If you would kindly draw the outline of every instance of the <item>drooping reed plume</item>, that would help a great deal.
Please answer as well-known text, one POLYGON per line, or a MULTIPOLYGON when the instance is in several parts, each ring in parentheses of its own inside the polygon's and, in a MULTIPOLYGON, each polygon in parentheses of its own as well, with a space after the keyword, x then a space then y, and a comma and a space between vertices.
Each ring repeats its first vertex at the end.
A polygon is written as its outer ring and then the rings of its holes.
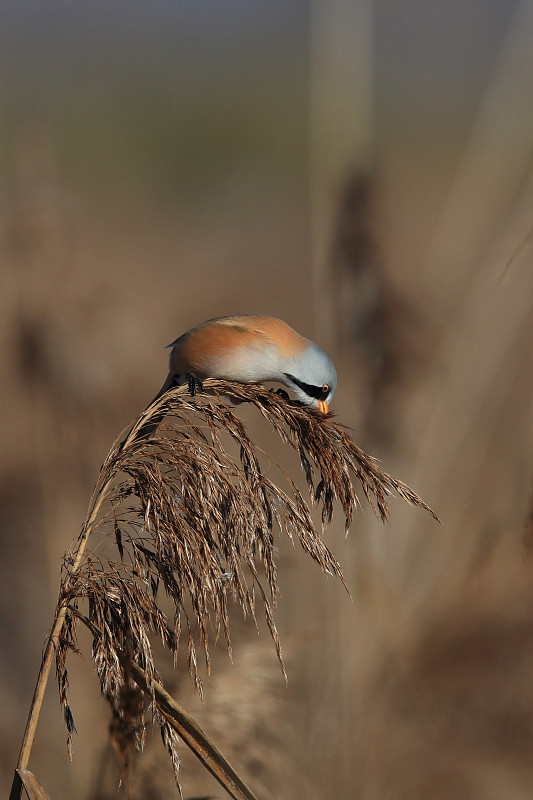
POLYGON ((343 426, 309 407, 289 402, 259 386, 246 386, 209 379, 204 384, 210 393, 191 397, 185 386, 172 390, 152 404, 115 443, 103 464, 77 544, 64 560, 55 623, 45 661, 55 651, 59 690, 70 741, 74 726, 68 695, 67 653, 76 649, 76 631, 81 620, 93 634, 92 653, 103 693, 113 708, 112 738, 126 769, 130 747, 143 745, 147 697, 178 776, 177 731, 186 739, 187 730, 177 726, 155 662, 151 636, 157 635, 176 661, 183 649, 197 690, 202 692, 198 648, 202 650, 209 670, 210 638, 222 636, 231 651, 230 607, 236 605, 252 620, 262 610, 283 667, 274 614, 278 592, 276 537, 284 532, 326 572, 342 579, 341 567, 323 539, 323 533, 331 519, 336 504, 341 508, 347 532, 360 502, 354 483, 383 521, 388 517, 388 497, 392 492, 435 515, 414 491, 382 470, 375 461, 356 446, 343 426), (252 440, 229 400, 251 403, 285 445, 297 452, 305 477, 311 503, 305 499, 291 474, 279 467, 280 480, 275 484, 261 462, 273 462, 252 440), (322 525, 315 525, 310 504, 319 508, 322 525))

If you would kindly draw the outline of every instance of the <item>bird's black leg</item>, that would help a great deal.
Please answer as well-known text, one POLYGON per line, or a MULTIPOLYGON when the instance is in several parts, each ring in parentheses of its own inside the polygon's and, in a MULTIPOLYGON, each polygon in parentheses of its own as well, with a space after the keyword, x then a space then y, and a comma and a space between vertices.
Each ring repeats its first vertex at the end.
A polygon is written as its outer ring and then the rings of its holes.
POLYGON ((269 392, 274 393, 281 397, 286 401, 290 401, 290 397, 288 393, 283 389, 281 388, 276 389, 278 390, 274 390, 272 387, 269 392))
POLYGON ((193 373, 189 373, 187 374, 189 393, 194 397, 198 391, 203 392, 203 384, 201 380, 193 373))

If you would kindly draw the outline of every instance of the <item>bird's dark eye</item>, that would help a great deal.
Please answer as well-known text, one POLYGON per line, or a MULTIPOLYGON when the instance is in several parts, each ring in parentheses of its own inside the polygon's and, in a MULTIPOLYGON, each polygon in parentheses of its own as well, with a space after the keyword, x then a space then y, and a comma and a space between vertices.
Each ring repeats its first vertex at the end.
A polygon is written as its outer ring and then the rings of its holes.
POLYGON ((323 385, 322 389, 323 393, 327 395, 329 392, 330 388, 328 384, 327 383, 323 385))

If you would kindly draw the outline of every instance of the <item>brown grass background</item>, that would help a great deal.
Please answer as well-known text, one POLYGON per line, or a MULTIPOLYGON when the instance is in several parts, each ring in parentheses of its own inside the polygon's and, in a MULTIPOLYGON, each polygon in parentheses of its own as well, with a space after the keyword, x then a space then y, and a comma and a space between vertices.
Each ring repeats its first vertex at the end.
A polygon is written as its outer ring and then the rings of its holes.
MULTIPOLYGON (((0 6, 0 143, 2 426, 0 469, 0 791, 7 793, 57 592, 61 556, 77 534, 103 457, 118 432, 155 394, 167 373, 164 346, 197 321, 221 314, 262 313, 277 315, 330 350, 340 374, 334 412, 354 429, 354 440, 422 495, 441 517, 443 528, 396 500, 388 527, 360 514, 347 541, 334 524, 328 535, 355 602, 284 542, 280 544, 282 599, 277 615, 290 678, 286 689, 268 636, 240 627, 232 665, 221 649, 202 706, 179 671, 166 678, 178 701, 194 715, 262 798, 530 798, 533 790, 533 574, 528 555, 532 539, 533 339, 533 181, 533 15, 529 2, 373 2, 171 3, 4 3, 0 6)), ((75 722, 74 763, 69 766, 56 690, 50 685, 30 766, 53 797, 102 798, 114 795, 115 766, 106 744, 108 717, 87 652, 72 675, 75 722)), ((175 797, 171 771, 156 736, 137 766, 136 792, 146 798, 175 797)), ((184 753, 184 796, 220 793, 184 753)), ((249 409, 243 410, 252 432, 268 436, 249 409)))

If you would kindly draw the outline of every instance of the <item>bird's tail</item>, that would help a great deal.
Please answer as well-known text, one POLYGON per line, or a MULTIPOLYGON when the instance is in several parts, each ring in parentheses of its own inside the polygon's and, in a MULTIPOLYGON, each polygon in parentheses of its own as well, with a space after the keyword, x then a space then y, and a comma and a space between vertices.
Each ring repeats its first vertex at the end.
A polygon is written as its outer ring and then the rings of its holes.
MULTIPOLYGON (((148 421, 143 425, 140 428, 135 436, 135 441, 137 442, 148 439, 157 429, 164 417, 166 412, 161 411, 156 414, 152 415, 148 421)), ((147 406, 145 411, 167 392, 174 385, 174 377, 170 371, 161 389, 147 406)), ((127 437, 120 443, 120 451, 125 444, 127 437)))
POLYGON ((171 388, 175 383, 175 376, 170 372, 169 372, 165 381, 163 385, 160 390, 149 404, 147 408, 155 402, 171 388))

